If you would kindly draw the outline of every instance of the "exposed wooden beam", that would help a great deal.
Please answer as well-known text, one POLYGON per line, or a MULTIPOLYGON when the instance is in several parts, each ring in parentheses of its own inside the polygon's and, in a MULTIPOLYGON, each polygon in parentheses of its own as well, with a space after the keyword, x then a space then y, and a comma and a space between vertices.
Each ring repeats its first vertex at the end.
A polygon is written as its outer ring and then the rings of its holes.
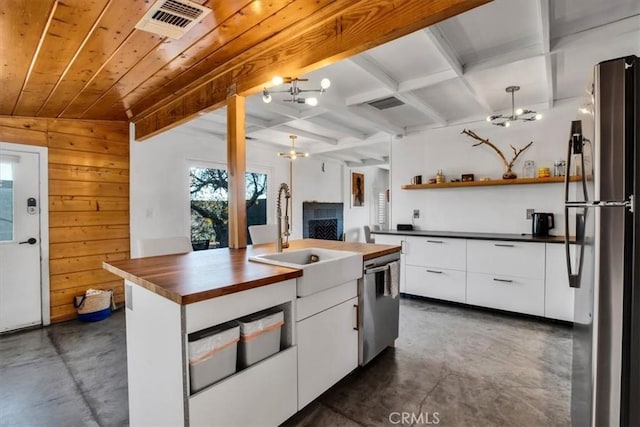
POLYGON ((230 248, 245 248, 247 244, 246 189, 245 183, 246 165, 245 113, 245 98, 238 95, 231 95, 227 102, 227 157, 228 179, 228 236, 230 248))
POLYGON ((251 53, 227 64, 225 71, 219 70, 205 76, 182 94, 155 103, 152 112, 143 116, 134 115, 136 139, 144 139, 185 121, 199 111, 215 109, 224 104, 229 88, 234 87, 237 94, 248 95, 258 92, 275 73, 283 75, 298 75, 306 73, 405 35, 488 2, 488 0, 443 0, 439 1, 407 0, 391 2, 387 0, 336 1, 339 11, 298 34, 294 39, 281 40, 286 49, 277 44, 266 50, 263 46, 248 49, 251 53))

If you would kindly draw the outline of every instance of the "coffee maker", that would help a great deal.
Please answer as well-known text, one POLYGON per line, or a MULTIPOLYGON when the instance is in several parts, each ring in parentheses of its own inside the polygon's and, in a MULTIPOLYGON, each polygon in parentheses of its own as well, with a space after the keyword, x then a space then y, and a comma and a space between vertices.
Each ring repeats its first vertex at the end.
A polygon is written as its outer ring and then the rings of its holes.
POLYGON ((532 235, 539 237, 545 237, 549 236, 549 230, 554 228, 554 214, 550 213, 534 212, 532 216, 533 223, 532 224, 532 235))

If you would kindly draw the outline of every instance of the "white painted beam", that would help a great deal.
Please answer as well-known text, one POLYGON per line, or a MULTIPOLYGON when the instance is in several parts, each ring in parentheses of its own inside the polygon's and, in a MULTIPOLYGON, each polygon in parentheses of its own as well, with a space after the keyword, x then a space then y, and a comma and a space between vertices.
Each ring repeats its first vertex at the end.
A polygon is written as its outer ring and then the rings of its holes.
POLYGON ((540 33, 540 40, 545 62, 545 74, 547 90, 547 109, 552 108, 555 100, 555 78, 552 55, 550 52, 551 48, 550 41, 550 19, 549 0, 538 0, 537 3, 538 25, 540 33))
POLYGON ((423 30, 423 32, 434 45, 438 51, 448 64, 450 68, 454 71, 469 93, 484 110, 486 113, 490 113, 492 109, 484 97, 477 92, 464 76, 464 67, 454 50, 447 41, 442 33, 435 24, 423 30))
POLYGON ((363 133, 359 130, 351 128, 335 122, 328 118, 317 116, 309 120, 310 122, 322 127, 332 130, 336 132, 342 133, 350 137, 355 138, 362 140, 371 135, 369 134, 363 133))
POLYGON ((281 125, 274 129, 304 137, 317 141, 327 143, 333 145, 338 145, 338 139, 328 137, 311 132, 289 125, 281 125))
POLYGON ((417 90, 438 84, 458 77, 457 73, 451 69, 442 71, 419 77, 400 81, 398 85, 398 92, 402 93, 417 90))
POLYGON ((420 111, 435 122, 443 126, 446 125, 446 120, 443 116, 433 109, 433 107, 419 98, 412 93, 408 92, 400 94, 401 93, 395 94, 396 98, 400 100, 406 104, 410 105, 420 111))

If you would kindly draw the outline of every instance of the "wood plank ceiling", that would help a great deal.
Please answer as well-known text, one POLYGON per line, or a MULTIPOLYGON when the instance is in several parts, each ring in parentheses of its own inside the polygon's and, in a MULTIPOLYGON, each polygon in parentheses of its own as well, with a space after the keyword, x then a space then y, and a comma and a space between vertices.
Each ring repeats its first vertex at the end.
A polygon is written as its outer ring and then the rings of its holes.
POLYGON ((128 120, 136 123, 136 136, 142 139, 187 120, 202 110, 211 110, 223 105, 229 93, 248 95, 256 92, 275 75, 296 75, 307 72, 409 33, 485 3, 489 0, 234 0, 197 0, 214 11, 178 40, 162 37, 135 29, 136 24, 154 2, 149 0, 1 0, 0 5, 0 115, 79 119, 128 120))

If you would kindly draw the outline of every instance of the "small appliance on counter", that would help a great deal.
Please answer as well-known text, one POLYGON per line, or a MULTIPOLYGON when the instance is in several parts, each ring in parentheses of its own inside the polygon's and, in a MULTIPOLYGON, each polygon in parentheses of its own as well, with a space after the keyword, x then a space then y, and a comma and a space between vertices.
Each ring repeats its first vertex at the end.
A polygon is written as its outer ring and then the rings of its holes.
POLYGON ((554 228, 554 214, 550 213, 534 212, 532 215, 532 232, 533 236, 541 237, 545 237, 549 236, 549 230, 554 228))

